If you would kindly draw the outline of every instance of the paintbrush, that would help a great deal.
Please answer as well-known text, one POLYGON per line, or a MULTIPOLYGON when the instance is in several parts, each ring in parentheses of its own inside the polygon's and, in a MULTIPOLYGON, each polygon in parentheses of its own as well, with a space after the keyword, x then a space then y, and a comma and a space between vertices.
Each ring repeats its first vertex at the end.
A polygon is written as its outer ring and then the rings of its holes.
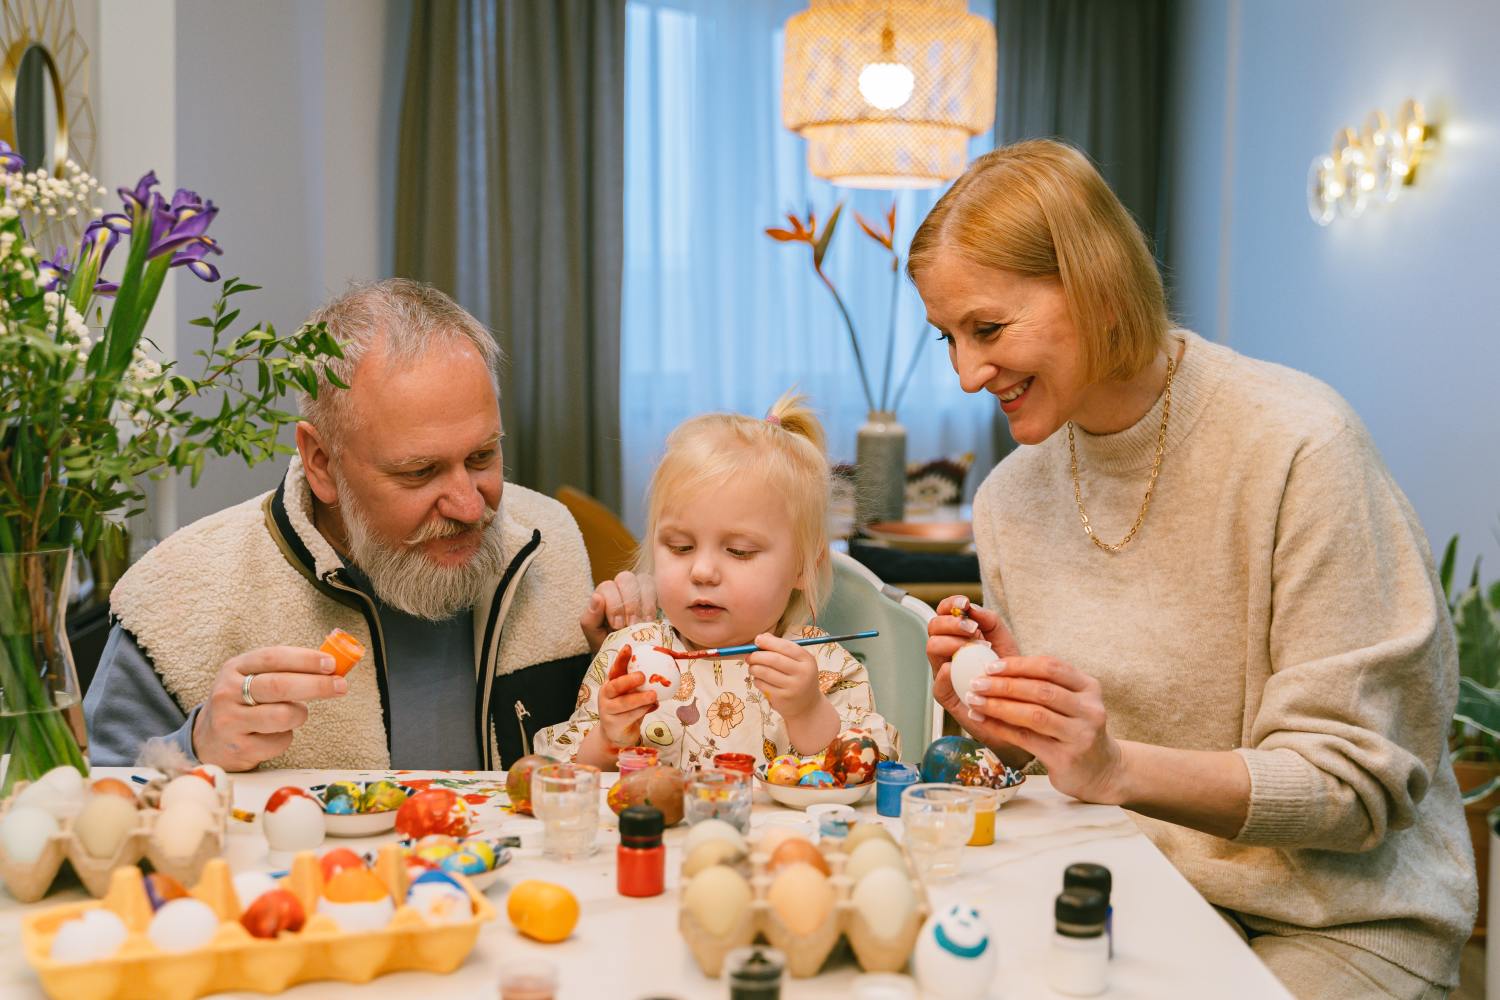
MULTIPOLYGON (((664 647, 654 647, 678 659, 695 659, 744 655, 758 651, 761 648, 753 643, 702 650, 690 651, 669 650, 664 647)), ((851 634, 818 636, 791 640, 796 645, 807 646, 875 637, 879 635, 878 630, 869 630, 851 634)))

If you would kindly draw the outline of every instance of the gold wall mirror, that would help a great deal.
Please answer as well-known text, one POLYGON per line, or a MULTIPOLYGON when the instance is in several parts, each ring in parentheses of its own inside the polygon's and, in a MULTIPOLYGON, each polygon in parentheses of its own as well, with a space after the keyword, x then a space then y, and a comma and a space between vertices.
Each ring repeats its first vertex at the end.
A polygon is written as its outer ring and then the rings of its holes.
POLYGON ((72 3, 67 0, 3 0, 0 23, 0 137, 25 159, 27 171, 42 169, 60 178, 68 159, 89 170, 94 149, 95 127, 88 92, 88 51, 76 29, 72 3))

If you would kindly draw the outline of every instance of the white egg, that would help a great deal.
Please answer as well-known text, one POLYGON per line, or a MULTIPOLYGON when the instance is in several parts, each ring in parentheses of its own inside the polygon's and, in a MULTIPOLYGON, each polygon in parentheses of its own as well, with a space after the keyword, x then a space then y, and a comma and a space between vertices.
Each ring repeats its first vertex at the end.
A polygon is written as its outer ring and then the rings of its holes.
POLYGON ((80 918, 65 922, 59 929, 52 942, 49 954, 52 960, 67 963, 77 963, 109 958, 119 951, 128 936, 128 930, 122 920, 110 910, 100 907, 88 911, 80 918))
POLYGON ((74 830, 89 856, 101 859, 114 858, 126 840, 137 827, 140 815, 133 802, 118 795, 103 793, 91 794, 73 825, 74 830))
POLYGON ((905 875, 905 869, 903 857, 899 848, 887 839, 873 838, 860 843, 850 854, 844 873, 853 883, 858 884, 870 873, 879 868, 893 868, 905 875))
POLYGON ((872 932, 883 940, 891 940, 900 932, 916 904, 916 897, 905 872, 889 867, 880 867, 870 871, 856 884, 851 896, 851 902, 855 910, 861 914, 872 932))
POLYGON ((15 805, 31 805, 45 809, 58 819, 72 818, 82 810, 86 794, 83 775, 72 766, 64 765, 48 771, 25 789, 16 798, 15 805))
POLYGON ((376 900, 357 902, 337 902, 321 897, 317 908, 318 912, 329 916, 344 932, 367 931, 383 928, 391 921, 395 908, 392 899, 388 896, 376 900))
POLYGON ((698 873, 686 884, 682 894, 683 907, 691 913, 708 933, 715 936, 724 936, 737 924, 744 913, 751 906, 753 897, 750 885, 741 875, 726 866, 713 866, 698 873))
POLYGON ((324 815, 321 808, 315 800, 306 796, 290 796, 284 800, 274 812, 263 813, 263 829, 271 851, 291 853, 315 849, 323 843, 325 835, 324 815))
POLYGON ((233 876, 233 883, 237 900, 242 911, 261 895, 279 887, 278 882, 267 873, 259 871, 248 871, 239 873, 233 876))
POLYGON ((196 852, 205 837, 218 826, 218 822, 210 812, 193 802, 183 802, 163 811, 158 815, 152 831, 151 838, 161 852, 168 857, 176 859, 187 858, 196 852))
POLYGON ((930 917, 921 930, 912 958, 913 971, 926 996, 947 1000, 978 1000, 988 995, 998 964, 997 944, 978 910, 964 904, 954 904, 930 917))
POLYGON ((36 861, 44 851, 48 840, 60 830, 58 820, 52 813, 38 806, 17 804, 10 809, 0 821, 0 843, 11 863, 28 864, 36 861))
POLYGON ((164 786, 161 794, 159 808, 165 811, 180 803, 189 802, 197 804, 211 812, 218 810, 220 803, 219 796, 212 785, 199 776, 190 774, 185 774, 173 779, 164 786))
POLYGON ((216 933, 219 923, 217 915, 206 903, 194 898, 178 898, 165 903, 155 914, 148 928, 148 936, 157 947, 165 951, 180 952, 195 950, 208 944, 216 933))
POLYGON ((628 669, 643 673, 647 679, 643 689, 655 691, 662 702, 677 695, 681 681, 681 671, 677 659, 645 643, 630 643, 634 655, 628 669))
POLYGON ((448 924, 466 921, 473 915, 472 904, 467 894, 459 887, 449 883, 427 882, 413 885, 407 896, 407 903, 431 924, 448 924))
POLYGON ((722 820, 714 819, 704 819, 691 826, 684 845, 684 854, 690 854, 698 846, 710 840, 725 840, 736 845, 741 851, 746 850, 746 843, 744 838, 734 826, 722 820))
POLYGON ((971 691, 973 680, 986 675, 988 666, 1000 659, 988 642, 976 640, 968 643, 961 647, 950 662, 950 678, 953 688, 960 698, 971 691))

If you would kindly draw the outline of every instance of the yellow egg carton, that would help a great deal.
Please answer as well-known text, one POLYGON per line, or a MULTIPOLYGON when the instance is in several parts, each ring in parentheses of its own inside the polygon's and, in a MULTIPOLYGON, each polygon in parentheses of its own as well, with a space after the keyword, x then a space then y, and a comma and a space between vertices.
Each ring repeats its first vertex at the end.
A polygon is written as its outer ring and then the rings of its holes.
MULTIPOLYGON (((926 890, 905 848, 899 846, 916 904, 895 935, 888 937, 879 936, 850 901, 854 886, 844 873, 849 857, 842 849, 843 840, 822 838, 816 846, 828 864, 835 901, 827 917, 809 933, 800 933, 789 927, 769 902, 768 895, 774 877, 768 870, 769 857, 753 847, 747 861, 729 865, 744 875, 747 868, 753 901, 727 933, 718 936, 707 929, 685 905, 680 905, 679 928, 703 974, 716 978, 721 974, 725 958, 731 951, 763 940, 785 954, 787 971, 794 977, 805 978, 817 975, 842 938, 847 940, 860 967, 867 972, 898 972, 906 965, 930 911, 926 890)), ((685 894, 689 880, 684 877, 680 892, 685 894)))
MULTIPOLYGON (((111 873, 120 866, 136 865, 143 858, 149 861, 154 870, 171 876, 186 885, 198 880, 207 861, 222 854, 227 834, 227 824, 232 806, 232 791, 225 781, 216 789, 219 805, 212 813, 215 823, 188 854, 179 857, 166 854, 152 836, 161 811, 145 805, 146 792, 138 799, 137 826, 124 839, 112 857, 96 858, 87 851, 74 829, 75 819, 60 819, 58 832, 51 836, 40 855, 32 862, 20 862, 11 858, 0 842, 0 879, 13 897, 23 903, 35 902, 47 894, 64 860, 69 863, 88 892, 98 899, 111 889, 111 873)), ((28 782, 18 782, 13 796, 0 805, 0 820, 7 813, 28 782)), ((162 785, 166 779, 155 779, 146 789, 162 785)))
MULTIPOLYGON (((254 938, 238 921, 242 910, 228 865, 223 859, 211 859, 190 895, 209 905, 223 922, 205 947, 176 954, 158 949, 146 934, 153 914, 138 867, 116 869, 104 900, 62 905, 23 918, 23 951, 49 997, 100 1000, 187 1000, 225 991, 281 992, 301 982, 324 980, 363 983, 387 973, 412 970, 447 974, 461 965, 474 947, 482 924, 495 918, 493 906, 464 876, 453 876, 468 894, 474 911, 467 920, 441 925, 429 924, 414 908, 401 904, 386 927, 367 931, 342 931, 328 915, 315 912, 324 883, 316 854, 299 853, 281 885, 296 895, 308 916, 302 930, 269 939, 254 938), (50 959, 52 941, 63 924, 99 907, 110 909, 125 922, 129 935, 117 955, 93 962, 65 963, 50 959)), ((389 843, 380 849, 373 870, 397 900, 404 900, 409 880, 401 847, 389 843)))

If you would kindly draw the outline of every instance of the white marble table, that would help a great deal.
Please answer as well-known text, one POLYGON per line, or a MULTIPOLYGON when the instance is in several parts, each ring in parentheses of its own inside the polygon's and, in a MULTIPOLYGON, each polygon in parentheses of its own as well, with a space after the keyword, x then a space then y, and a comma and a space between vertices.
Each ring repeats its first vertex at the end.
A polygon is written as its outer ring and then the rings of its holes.
MULTIPOLYGON (((1116 955, 1111 968, 1110 998, 1286 998, 1290 997, 1247 947, 1118 808, 1080 804, 1053 791, 1044 779, 1031 777, 1019 797, 1001 808, 995 846, 965 849, 959 877, 928 887, 934 908, 962 900, 981 908, 1002 942, 1002 962, 990 1000, 1054 997, 1045 984, 1045 961, 1051 929, 1051 909, 1065 866, 1076 861, 1102 862, 1112 870, 1116 955)), ((467 963, 449 976, 400 972, 360 986, 328 982, 304 984, 283 994, 291 1000, 318 998, 496 998, 500 964, 519 956, 545 957, 560 969, 563 1000, 640 1000, 647 997, 724 998, 728 986, 700 974, 677 930, 677 890, 684 826, 667 831, 667 893, 645 901, 616 894, 613 856, 618 839, 609 809, 601 807, 600 852, 588 862, 559 865, 540 856, 541 823, 502 811, 503 796, 478 807, 476 817, 482 834, 521 836, 523 843, 499 883, 488 890, 500 917, 485 927, 467 963), (580 900, 583 915, 571 939, 546 946, 521 937, 504 917, 504 897, 513 883, 530 877, 565 884, 580 900)), ((20 952, 20 918, 27 910, 85 897, 76 886, 25 907, 0 890, 0 996, 18 1000, 44 996, 20 952)), ((236 806, 258 812, 271 791, 285 784, 317 784, 342 777, 372 778, 385 773, 281 771, 236 775, 236 806)), ((811 980, 785 980, 784 998, 846 998, 858 969, 844 951, 811 980)), ((227 853, 235 871, 270 867, 259 825, 233 822, 227 853)), ((752 826, 795 821, 803 815, 770 803, 756 803, 752 826)), ((503 779, 499 774, 452 774, 453 778, 493 783, 503 779)), ((381 841, 329 840, 329 845, 361 849, 381 841)), ((439 772, 403 772, 403 778, 442 777, 439 772)), ((875 817, 872 794, 860 809, 875 817)), ((124 774, 126 769, 100 768, 98 774, 124 774)))

